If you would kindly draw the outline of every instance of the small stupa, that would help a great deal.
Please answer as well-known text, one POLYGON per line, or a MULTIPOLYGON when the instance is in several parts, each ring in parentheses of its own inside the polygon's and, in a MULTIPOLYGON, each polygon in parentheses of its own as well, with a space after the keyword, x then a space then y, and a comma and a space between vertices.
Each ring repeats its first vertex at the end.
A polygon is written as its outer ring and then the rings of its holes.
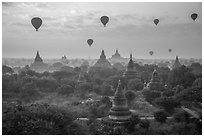
POLYGON ((30 66, 31 69, 38 72, 42 72, 47 71, 48 67, 48 64, 44 63, 41 57, 40 56, 38 50, 35 58, 34 61, 30 66))
POLYGON ((164 86, 161 81, 159 75, 158 71, 155 69, 154 69, 151 80, 150 81, 148 85, 148 88, 151 90, 155 90, 160 91, 164 90, 164 86))
POLYGON ((105 123, 109 125, 120 126, 124 126, 122 125, 127 124, 129 123, 131 118, 132 118, 132 114, 127 104, 127 100, 125 96, 124 91, 122 88, 120 80, 119 80, 117 89, 116 90, 113 100, 112 106, 109 112, 109 116, 104 120, 104 124, 105 123))
POLYGON ((175 69, 181 67, 181 65, 179 61, 178 56, 176 56, 176 59, 172 67, 172 69, 175 69))
POLYGON ((100 60, 99 58, 98 60, 94 66, 94 67, 107 68, 112 68, 111 64, 110 63, 106 58, 104 50, 103 49, 100 56, 100 60))
POLYGON ((137 71, 136 71, 134 63, 132 58, 132 54, 130 54, 130 59, 128 63, 127 68, 123 75, 125 78, 130 79, 134 79, 139 77, 137 71))

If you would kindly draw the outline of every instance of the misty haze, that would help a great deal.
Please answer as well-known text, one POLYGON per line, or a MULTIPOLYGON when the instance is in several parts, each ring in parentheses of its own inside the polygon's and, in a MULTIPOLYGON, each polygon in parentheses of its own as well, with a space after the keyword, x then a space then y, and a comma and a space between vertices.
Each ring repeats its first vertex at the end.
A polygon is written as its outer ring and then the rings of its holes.
POLYGON ((202 2, 173 3, 169 2, 162 3, 122 2, 96 3, 86 2, 82 3, 64 2, 55 3, 49 2, 2 2, 2 127, 2 135, 9 135, 202 135, 202 2))

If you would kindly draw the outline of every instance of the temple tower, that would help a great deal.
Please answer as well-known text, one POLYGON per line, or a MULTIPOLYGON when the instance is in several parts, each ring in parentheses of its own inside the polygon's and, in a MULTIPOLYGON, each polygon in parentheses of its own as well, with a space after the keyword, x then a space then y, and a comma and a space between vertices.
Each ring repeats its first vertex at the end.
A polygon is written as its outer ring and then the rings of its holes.
POLYGON ((152 77, 148 85, 150 90, 155 90, 160 91, 164 90, 164 86, 160 80, 160 78, 157 70, 155 69, 153 72, 152 77))
POLYGON ((108 68, 112 68, 111 64, 110 63, 106 58, 104 50, 102 50, 100 57, 100 59, 98 60, 94 66, 95 67, 108 68))
POLYGON ((34 61, 35 62, 43 62, 42 58, 40 56, 38 50, 34 61))
POLYGON ((124 91, 122 88, 120 80, 119 80, 117 89, 116 90, 113 100, 113 104, 111 110, 110 108, 109 116, 110 117, 108 117, 111 122, 112 120, 112 123, 118 124, 122 124, 126 123, 131 119, 132 115, 127 104, 127 100, 125 96, 124 91))
POLYGON ((176 59, 172 67, 174 69, 175 69, 181 66, 180 62, 179 61, 178 56, 176 56, 176 59))
POLYGON ((123 76, 128 79, 133 79, 138 78, 138 75, 134 65, 134 63, 132 59, 132 54, 130 54, 130 59, 128 63, 126 71, 124 72, 123 76))

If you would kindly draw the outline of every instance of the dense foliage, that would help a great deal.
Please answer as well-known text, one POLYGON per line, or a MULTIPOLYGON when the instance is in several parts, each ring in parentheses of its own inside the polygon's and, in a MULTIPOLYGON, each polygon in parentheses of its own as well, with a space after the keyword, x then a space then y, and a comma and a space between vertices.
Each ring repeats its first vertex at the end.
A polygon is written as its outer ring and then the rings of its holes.
POLYGON ((104 69, 93 67, 88 68, 84 66, 73 68, 68 66, 53 72, 47 72, 39 73, 32 70, 27 66, 21 69, 17 75, 9 66, 2 66, 3 71, 2 80, 3 113, 2 116, 3 134, 90 134, 128 134, 132 135, 159 134, 202 134, 199 120, 193 119, 186 111, 179 111, 182 106, 195 110, 202 116, 202 73, 200 64, 193 64, 188 67, 183 66, 179 68, 171 70, 166 67, 160 67, 153 65, 143 65, 135 64, 138 74, 140 78, 129 80, 122 76, 125 69, 104 69), (140 111, 140 115, 147 114, 149 117, 154 115, 157 122, 154 120, 144 119, 140 120, 138 116, 134 116, 126 127, 108 127, 96 118, 106 118, 112 105, 112 99, 117 87, 119 79, 121 80, 122 86, 126 90, 125 93, 129 107, 135 111, 140 111), (151 79, 152 73, 155 68, 157 68, 163 85, 167 85, 164 91, 149 90, 146 86, 144 89, 144 83, 148 83, 151 79), (87 122, 76 120, 76 118, 89 118, 87 122), (79 74, 83 75, 84 81, 79 82, 79 74), (173 116, 174 118, 171 122, 166 116, 173 116), (152 112, 159 109, 163 109, 166 111, 152 112))

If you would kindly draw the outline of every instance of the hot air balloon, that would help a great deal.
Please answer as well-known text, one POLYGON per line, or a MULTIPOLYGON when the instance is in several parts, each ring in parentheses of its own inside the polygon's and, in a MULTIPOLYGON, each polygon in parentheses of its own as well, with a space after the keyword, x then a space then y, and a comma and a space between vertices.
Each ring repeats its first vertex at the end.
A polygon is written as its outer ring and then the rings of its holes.
POLYGON ((102 16, 100 19, 102 23, 104 26, 105 27, 109 20, 109 17, 107 16, 102 16))
POLYGON ((93 43, 93 40, 92 39, 88 39, 87 42, 90 47, 93 43))
POLYGON ((198 14, 194 13, 192 15, 191 13, 191 18, 195 21, 198 16, 198 14))
POLYGON ((172 49, 167 50, 170 52, 172 52, 172 49))
POLYGON ((36 30, 37 32, 38 30, 42 24, 42 22, 41 18, 37 17, 33 17, 35 18, 32 18, 31 23, 36 30))
POLYGON ((148 53, 152 56, 154 52, 152 51, 151 51, 148 53))
POLYGON ((155 26, 156 25, 159 23, 159 19, 154 19, 155 26))

